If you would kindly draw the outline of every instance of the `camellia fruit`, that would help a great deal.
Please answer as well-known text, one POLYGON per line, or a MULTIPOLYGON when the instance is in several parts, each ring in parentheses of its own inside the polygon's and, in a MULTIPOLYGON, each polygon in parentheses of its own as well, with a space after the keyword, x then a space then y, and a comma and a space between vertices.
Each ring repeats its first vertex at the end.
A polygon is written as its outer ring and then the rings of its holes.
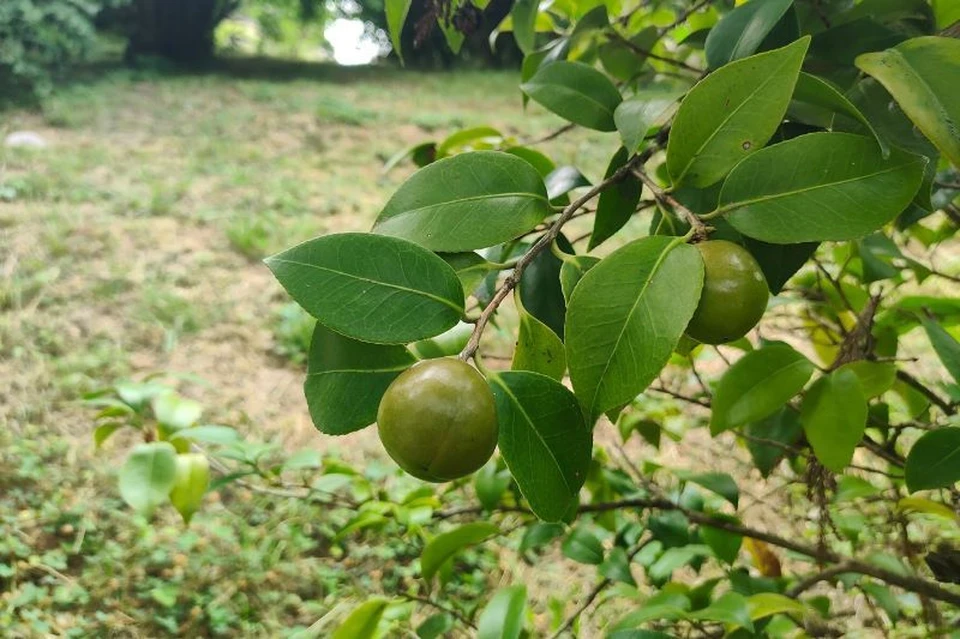
POLYGON ((737 340, 745 335, 757 324, 765 311, 769 296, 769 288, 762 270, 753 256, 743 247, 725 240, 709 240, 694 245, 700 251, 704 264, 704 281, 700 300, 686 331, 690 337, 707 344, 722 344, 737 340))
POLYGON ((406 472, 422 480, 433 482, 450 481, 470 474, 481 468, 490 458, 497 444, 498 428, 494 398, 482 375, 470 365, 458 359, 444 358, 419 362, 398 376, 387 389, 379 405, 377 422, 380 439, 391 458, 406 472))

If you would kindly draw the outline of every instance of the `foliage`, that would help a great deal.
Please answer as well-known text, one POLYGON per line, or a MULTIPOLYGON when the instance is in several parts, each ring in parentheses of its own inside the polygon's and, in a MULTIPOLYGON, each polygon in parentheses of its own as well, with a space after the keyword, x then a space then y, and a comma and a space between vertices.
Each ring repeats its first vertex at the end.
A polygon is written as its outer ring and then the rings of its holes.
POLYGON ((0 4, 0 93, 4 102, 11 96, 43 95, 50 90, 49 71, 81 58, 89 52, 97 36, 93 21, 101 7, 117 4, 112 0, 9 0, 0 4))
MULTIPOLYGON (((486 604, 433 623, 442 634, 451 622, 485 636, 519 636, 524 632, 575 633, 591 605, 616 609, 604 636, 779 636, 844 633, 854 596, 866 598, 870 615, 855 622, 906 636, 938 635, 958 622, 956 475, 958 411, 958 365, 956 276, 937 267, 937 258, 957 248, 954 92, 960 67, 956 41, 932 34, 949 25, 927 3, 752 1, 735 8, 707 1, 515 7, 508 24, 526 52, 520 90, 529 98, 569 122, 557 135, 577 126, 607 133, 609 162, 596 170, 557 167, 550 157, 484 125, 409 150, 420 167, 386 203, 370 234, 342 233, 304 242, 267 260, 289 295, 318 320, 308 361, 309 378, 336 382, 304 385, 316 427, 331 436, 370 426, 384 377, 416 359, 406 345, 447 332, 461 320, 475 327, 459 356, 483 372, 496 399, 501 453, 471 479, 363 500, 338 537, 396 522, 429 538, 418 555, 421 580, 394 590, 404 603, 373 597, 336 622, 321 618, 316 628, 334 636, 377 636, 409 612, 410 598, 430 609, 433 577, 454 588, 464 583, 447 558, 501 544, 536 562, 550 550, 596 571, 596 585, 580 602, 535 619, 519 586, 489 594, 486 604), (754 256, 775 295, 756 332, 720 348, 701 345, 683 335, 700 302, 706 270, 696 244, 708 238, 737 242, 754 256), (776 486, 766 497, 752 494, 752 477, 714 456, 704 469, 651 461, 675 437, 677 451, 694 450, 713 435, 736 457, 744 446, 755 467, 776 486), (543 331, 509 372, 489 363, 494 322, 499 331, 543 331), (804 505, 772 522, 755 518, 746 504, 792 499, 804 505), (915 339, 929 340, 939 362, 904 362, 897 349, 915 339), (443 510, 439 500, 471 483, 477 504, 443 510), (513 292, 540 325, 511 321, 507 303, 513 292), (604 205, 628 208, 601 218, 599 196, 625 184, 632 188, 604 205), (556 344, 561 342, 570 389, 555 378, 556 344), (683 403, 688 428, 670 428, 677 401, 683 403), (568 242, 562 233, 585 223, 589 232, 568 242), (594 256, 574 253, 589 238, 594 256), (606 176, 594 184, 584 174, 606 176)), ((131 404, 118 386, 121 416, 147 440, 190 440, 191 424, 174 427, 150 399, 152 414, 131 404)), ((235 464, 221 479, 277 477, 256 444, 227 445, 235 464)), ((162 495, 168 477, 163 461, 148 482, 162 495)), ((151 509, 153 499, 136 499, 132 505, 151 509)))

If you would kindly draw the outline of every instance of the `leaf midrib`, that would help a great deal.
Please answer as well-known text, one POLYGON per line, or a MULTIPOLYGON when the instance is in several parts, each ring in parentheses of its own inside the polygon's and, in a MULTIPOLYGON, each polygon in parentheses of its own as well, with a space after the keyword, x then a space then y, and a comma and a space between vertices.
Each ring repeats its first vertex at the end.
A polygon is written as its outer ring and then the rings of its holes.
POLYGON ((760 203, 782 198, 790 197, 822 189, 853 183, 897 171, 907 166, 923 161, 919 159, 909 160, 895 166, 885 169, 847 179, 806 187, 789 191, 785 191, 730 203, 723 205, 716 210, 717 214, 723 214, 733 210, 760 203))
POLYGON ((535 426, 533 421, 516 396, 504 382, 500 376, 492 376, 493 381, 498 384, 508 396, 518 409, 523 417, 537 436, 538 439, 547 451, 555 466, 558 470, 564 484, 568 491, 572 495, 576 494, 576 490, 570 484, 566 475, 563 471, 563 467, 548 444, 539 431, 535 426))
POLYGON ((334 274, 343 277, 375 285, 394 289, 430 299, 446 306, 454 310, 460 315, 463 311, 463 307, 457 305, 449 300, 427 292, 395 284, 372 279, 343 271, 295 260, 291 260, 287 258, 275 257, 270 260, 270 262, 294 265, 334 274))
POLYGON ((703 150, 719 133, 728 122, 759 92, 763 89, 776 78, 780 70, 789 63, 793 59, 788 57, 759 85, 748 95, 724 118, 690 158, 680 175, 676 178, 675 182, 679 184, 690 170, 690 168, 701 154, 703 150))

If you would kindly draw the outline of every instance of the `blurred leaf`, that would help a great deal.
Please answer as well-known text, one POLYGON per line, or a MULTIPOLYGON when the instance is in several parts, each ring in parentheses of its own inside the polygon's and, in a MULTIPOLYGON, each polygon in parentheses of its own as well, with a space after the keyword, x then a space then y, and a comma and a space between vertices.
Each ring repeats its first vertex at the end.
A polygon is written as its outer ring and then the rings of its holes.
MULTIPOLYGON (((706 525, 701 525, 699 530, 701 539, 713 552, 716 557, 726 563, 732 565, 736 560, 743 542, 742 536, 717 528, 706 525)), ((722 515, 713 515, 715 517, 739 524, 739 519, 722 515)))
POLYGON ((161 504, 168 500, 171 489, 174 485, 177 471, 176 452, 171 444, 164 442, 138 444, 131 452, 120 471, 118 476, 120 493, 125 502, 138 512, 149 516, 161 504))
POLYGON ((800 602, 777 593, 758 593, 748 597, 748 603, 750 611, 750 618, 755 621, 761 619, 777 614, 787 613, 802 617, 807 614, 807 608, 800 602))
POLYGON ((501 588, 493 596, 480 614, 477 629, 476 639, 519 639, 523 630, 523 622, 526 599, 526 587, 522 585, 501 588))
POLYGON ((453 630, 455 623, 453 617, 447 613, 438 613, 429 617, 416 628, 416 634, 419 639, 439 639, 446 636, 453 630))
POLYGON ((941 362, 956 382, 960 384, 960 343, 936 322, 925 317, 921 320, 929 340, 941 362))
POLYGON ((94 431, 94 437, 95 447, 100 448, 106 440, 118 430, 126 425, 119 422, 107 422, 97 426, 94 431))
POLYGON ((151 405, 157 421, 171 431, 176 431, 194 425, 203 413, 203 407, 199 402, 185 398, 174 392, 168 392, 155 396, 152 400, 151 405))
POLYGON ((572 529, 566 538, 562 541, 561 549, 564 556, 579 563, 599 565, 604 561, 604 551, 601 541, 583 525, 572 529))
POLYGON ((738 7, 726 15, 710 31, 706 39, 705 46, 706 57, 710 67, 716 69, 732 61, 752 55, 756 52, 764 40, 791 6, 794 0, 767 0, 758 2, 750 2, 738 7))
POLYGON ((216 425, 202 425, 183 429, 174 433, 170 439, 172 441, 179 439, 194 442, 223 445, 233 443, 241 438, 234 428, 228 426, 216 425))
POLYGON ((722 497, 729 502, 736 508, 738 506, 739 494, 739 490, 733 477, 726 473, 717 472, 697 473, 693 473, 689 471, 674 470, 674 473, 682 480, 694 483, 722 497))
POLYGON ((378 628, 382 617, 389 604, 388 600, 381 598, 373 598, 355 608, 341 625, 331 634, 331 639, 376 639, 379 635, 378 628))
POLYGON ((539 8, 539 0, 517 0, 513 5, 511 12, 514 37, 519 48, 525 55, 530 53, 534 50, 536 33, 535 28, 536 19, 539 8))
POLYGON ((421 555, 421 572, 424 579, 429 583, 443 564, 457 553, 467 547, 481 543, 499 532, 499 528, 492 523, 480 521, 463 525, 453 530, 438 535, 426 544, 421 555))
POLYGON ((748 599, 740 593, 734 592, 727 592, 712 602, 708 607, 689 613, 688 618, 692 619, 717 622, 746 628, 752 632, 753 628, 750 605, 748 599))
POLYGON ((613 116, 615 110, 622 100, 619 91, 607 77, 592 67, 579 62, 557 61, 539 68, 533 76, 521 85, 521 89, 535 101, 566 120, 585 127, 601 131, 612 131, 616 129, 613 116))
POLYGON ((384 4, 388 29, 394 52, 397 54, 402 64, 403 63, 402 40, 401 33, 413 0, 385 0, 384 4))
POLYGON ((913 445, 907 457, 905 469, 906 485, 911 492, 928 489, 948 487, 960 481, 960 428, 941 428, 937 430, 927 432, 913 445))
POLYGON ((175 481, 169 495, 171 503, 181 516, 188 526, 194 513, 199 510, 210 482, 209 463, 205 455, 197 453, 189 453, 176 456, 176 462, 175 481))
POLYGON ((625 550, 621 547, 615 547, 610 551, 605 559, 598 569, 599 574, 612 581, 626 583, 636 587, 636 582, 630 571, 630 561, 625 550))
POLYGON ((498 471, 496 462, 492 460, 476 473, 474 480, 474 486, 477 497, 483 507, 488 510, 494 509, 499 503, 504 492, 510 484, 512 475, 507 471, 498 471))
POLYGON ((854 452, 864 433, 867 415, 867 403, 857 375, 848 370, 837 370, 818 379, 808 390, 803 401, 800 418, 806 436, 818 460, 829 470, 840 472, 851 462, 854 452))

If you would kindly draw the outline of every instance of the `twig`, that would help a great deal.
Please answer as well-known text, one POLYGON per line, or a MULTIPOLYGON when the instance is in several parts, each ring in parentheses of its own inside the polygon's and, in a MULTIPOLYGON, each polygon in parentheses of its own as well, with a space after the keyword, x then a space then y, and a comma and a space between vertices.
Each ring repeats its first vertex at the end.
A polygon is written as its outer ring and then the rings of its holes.
POLYGON ((805 578, 792 587, 785 595, 791 598, 796 598, 801 594, 821 582, 830 580, 844 573, 855 572, 848 563, 844 562, 833 566, 832 566, 805 578))
POLYGON ((649 390, 665 394, 677 399, 706 408, 710 408, 711 404, 709 401, 687 396, 662 386, 658 386, 656 387, 652 386, 647 388, 649 390))
POLYGON ((642 169, 634 169, 633 174, 644 183, 651 192, 656 200, 662 204, 666 204, 678 212, 691 227, 694 231, 693 242, 701 241, 707 238, 710 229, 704 224, 698 216, 655 183, 642 169))
POLYGON ((652 148, 630 160, 608 178, 598 184, 567 206, 551 226, 517 262, 513 272, 507 276, 479 317, 467 344, 459 355, 460 359, 466 361, 473 357, 479 346, 479 342, 483 331, 502 302, 518 284, 524 271, 538 254, 550 246, 556 239, 562 228, 574 215, 577 211, 600 193, 626 177, 635 165, 646 161, 653 152, 652 148))
POLYGON ((543 136, 524 143, 527 146, 532 146, 550 141, 577 127, 574 123, 568 123, 543 136))
POLYGON ((683 61, 653 53, 653 52, 638 45, 615 31, 611 30, 606 35, 611 39, 617 41, 631 49, 634 53, 656 60, 661 61, 700 75, 704 73, 703 70, 692 66, 683 61))
POLYGON ((715 0, 701 0, 701 2, 696 3, 679 15, 675 21, 670 24, 660 28, 658 31, 658 39, 687 20, 692 14, 712 3, 715 0))
POLYGON ((451 615, 463 624, 474 630, 477 629, 476 625, 469 619, 454 609, 445 605, 428 598, 401 592, 401 596, 406 599, 426 604, 436 609, 451 615))
POLYGON ((897 378, 904 382, 922 394, 934 404, 938 407, 947 415, 952 415, 956 413, 956 408, 931 390, 908 372, 898 369, 897 372, 897 378))

